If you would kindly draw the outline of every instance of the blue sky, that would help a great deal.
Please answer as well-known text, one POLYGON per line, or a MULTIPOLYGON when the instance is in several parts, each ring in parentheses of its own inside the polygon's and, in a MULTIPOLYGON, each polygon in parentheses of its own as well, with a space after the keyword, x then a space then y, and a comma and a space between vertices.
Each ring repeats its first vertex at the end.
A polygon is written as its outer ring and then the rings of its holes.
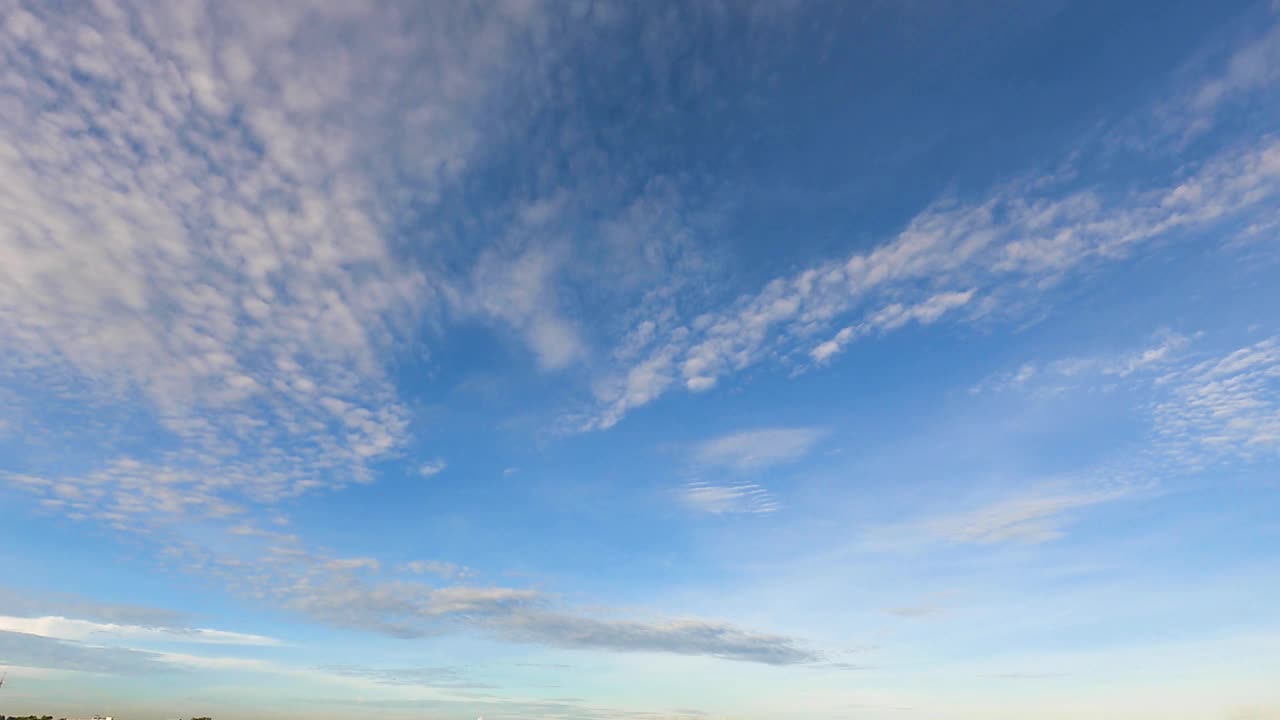
POLYGON ((0 3, 0 663, 7 672, 0 713, 106 714, 145 720, 209 713, 220 720, 381 715, 393 718, 994 718, 1258 719, 1278 716, 1280 499, 1280 7, 1258 2, 749 3, 114 3, 0 3))

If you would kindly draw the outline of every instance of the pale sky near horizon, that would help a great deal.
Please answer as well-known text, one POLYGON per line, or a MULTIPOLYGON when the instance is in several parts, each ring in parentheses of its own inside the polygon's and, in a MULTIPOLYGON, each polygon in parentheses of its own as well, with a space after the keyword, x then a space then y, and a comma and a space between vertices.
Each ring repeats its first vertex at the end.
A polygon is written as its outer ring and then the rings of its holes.
POLYGON ((0 2, 0 672, 0 714, 111 715, 124 720, 341 718, 639 720, 1080 720, 1268 720, 1280 718, 1280 24, 1280 4, 1248 1, 742 2, 0 2))

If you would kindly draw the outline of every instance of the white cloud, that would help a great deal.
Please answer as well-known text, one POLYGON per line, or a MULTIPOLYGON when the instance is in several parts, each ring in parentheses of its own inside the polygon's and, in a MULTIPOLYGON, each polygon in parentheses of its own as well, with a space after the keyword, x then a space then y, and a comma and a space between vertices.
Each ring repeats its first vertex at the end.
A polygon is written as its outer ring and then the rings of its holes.
POLYGON ((1002 371, 985 378, 969 390, 975 394, 986 391, 999 392, 1011 390, 1061 390, 1065 383, 1112 382, 1117 378, 1145 375, 1167 368, 1183 360, 1183 354, 1194 337, 1163 330, 1155 334, 1153 343, 1135 350, 1075 356, 1042 363, 1025 363, 1013 371, 1002 371))
POLYGON ((253 448, 290 443, 296 456, 280 466, 343 467, 358 479, 367 460, 386 454, 403 440, 404 415, 376 357, 427 294, 424 273, 394 258, 384 238, 368 179, 354 170, 363 152, 357 135, 339 131, 341 109, 360 93, 362 72, 381 72, 382 62, 358 69, 323 52, 283 53, 275 29, 295 27, 301 19, 282 9, 273 25, 240 15, 246 6, 196 4, 101 16, 87 6, 65 18, 21 15, 24 32, 0 44, 9 71, 2 80, 16 100, 0 127, 0 202, 4 219, 0 240, 0 338, 21 351, 21 363, 55 369, 118 395, 140 391, 165 428, 201 454, 272 457, 253 448), (200 28, 216 20, 240 28, 234 44, 212 47, 200 28), (252 56, 252 78, 227 71, 218 57, 252 56), (234 106, 247 109, 240 132, 220 132, 234 106))
POLYGON ((440 473, 447 468, 447 463, 442 459, 437 458, 422 464, 419 468, 419 473, 425 477, 430 477, 440 473))
POLYGON ((1176 117, 1186 136, 1194 136, 1209 128, 1214 117, 1224 105, 1245 98, 1280 82, 1280 34, 1280 25, 1275 25, 1259 37, 1237 49, 1230 57, 1222 70, 1203 80, 1185 97, 1167 111, 1176 117))
POLYGON ((765 514, 774 512, 779 508, 767 489, 754 483, 716 484, 699 481, 694 481, 686 484, 679 492, 681 501, 688 507, 697 511, 715 514, 765 514))
POLYGON ((13 632, 0 630, 0 655, 9 666, 32 667, 43 669, 98 673, 150 675, 174 670, 154 653, 118 647, 101 647, 25 633, 13 632))
POLYGON ((690 378, 686 382, 686 387, 693 392, 702 392, 713 388, 717 382, 715 378, 703 376, 695 376, 690 378))
MULTIPOLYGON (((0 92, 6 99, 0 118, 0 344, 11 350, 0 359, 0 388, 40 389, 42 405, 69 410, 59 422, 99 450, 94 470, 74 473, 0 472, 0 481, 32 494, 45 510, 145 538, 161 556, 184 570, 225 579, 228 587, 254 599, 297 604, 317 583, 375 574, 379 560, 309 553, 298 536, 260 529, 291 496, 373 479, 374 464, 397 456, 408 438, 409 414, 384 366, 403 336, 450 305, 449 282, 401 248, 386 184, 393 172, 405 202, 427 204, 466 168, 479 136, 474 121, 512 66, 506 60, 538 8, 515 14, 490 7, 437 6, 412 15, 316 4, 263 9, 248 3, 198 2, 154 7, 102 4, 0 10, 0 92), (163 451, 137 456, 120 453, 116 439, 136 430, 151 439, 158 425, 163 451)), ((558 366, 576 354, 574 337, 547 311, 516 317, 547 366, 558 366)), ((547 293, 554 266, 529 253, 494 272, 516 288, 503 299, 526 304, 547 293)), ((171 630, 195 641, 232 640, 213 631, 171 630)), ((436 606, 459 604, 448 593, 431 595, 436 606)))
POLYGON ((1165 451, 1173 461, 1189 468, 1198 468, 1217 460, 1248 459, 1273 456, 1280 448, 1280 339, 1269 338, 1224 355, 1170 371, 1158 378, 1159 385, 1168 389, 1168 395, 1154 407, 1155 432, 1165 451))
POLYGON ((485 689, 493 686, 470 679, 458 668, 449 667, 376 668, 345 665, 331 665, 318 668, 322 672, 352 678, 363 678, 378 684, 404 686, 417 686, 435 688, 470 688, 485 689))
POLYGON ((1140 371, 1146 371, 1165 364, 1173 360, 1176 353, 1185 348, 1190 342, 1192 338, 1176 333, 1162 333, 1163 336, 1156 345, 1142 350, 1136 354, 1123 358, 1117 363, 1105 366, 1103 372, 1124 377, 1140 371))
POLYGON ((1199 164, 1181 180, 1169 185, 1138 185, 1127 191, 1080 189, 1078 180, 1051 176, 1010 183, 975 203, 938 202, 913 218, 901 232, 876 248, 772 280, 759 291, 695 317, 664 320, 648 342, 649 352, 621 365, 596 384, 597 406, 577 424, 582 431, 609 428, 632 410, 654 401, 681 380, 691 391, 711 387, 722 378, 769 360, 795 364, 799 356, 824 363, 852 342, 874 330, 888 332, 915 321, 926 325, 968 305, 962 319, 989 321, 1017 314, 1020 308, 1037 301, 1064 275, 1129 257, 1153 239, 1204 230, 1221 220, 1269 210, 1280 190, 1280 140, 1267 138, 1227 149, 1199 164), (842 320, 844 327, 827 340, 815 344, 814 336, 842 320))
POLYGON ((358 558, 334 558, 326 561, 326 567, 331 570, 336 571, 342 571, 365 570, 377 573, 380 569, 380 565, 379 561, 373 558, 363 557, 358 558))
POLYGON ((607 620, 547 607, 548 596, 534 590, 513 588, 456 586, 443 588, 400 582, 366 583, 349 576, 340 584, 318 583, 301 577, 288 592, 288 606, 335 624, 370 629, 406 637, 424 634, 437 622, 463 622, 505 640, 591 649, 661 652, 719 657, 772 664, 812 662, 817 656, 793 638, 753 632, 724 622, 696 619, 649 622, 630 620, 607 620))
POLYGON ((1009 542, 1030 543, 1042 543, 1060 538, 1063 533, 1062 527, 1067 522, 1070 511, 1120 499, 1128 495, 1131 489, 1120 487, 1087 491, 1073 491, 1016 497, 968 512, 934 519, 923 524, 927 530, 951 541, 967 543, 990 544, 1009 542))
MULTIPOLYGON (((553 594, 531 588, 465 585, 441 586, 379 575, 380 562, 372 558, 345 558, 309 548, 297 537, 255 532, 240 537, 245 543, 233 554, 175 536, 167 536, 162 558, 222 584, 229 592, 289 609, 331 626, 360 629, 403 638, 420 637, 462 627, 488 633, 501 640, 603 650, 665 652, 777 664, 809 662, 818 656, 795 638, 757 632, 713 619, 688 619, 651 622, 628 619, 602 619, 558 605, 553 594)), ((206 630, 132 628, 102 623, 85 625, 60 619, 40 624, 48 633, 91 638, 96 632, 114 632, 118 638, 191 640, 209 643, 269 643, 254 636, 206 630)), ((400 570, 416 574, 426 573, 461 581, 473 575, 467 569, 437 560, 406 563, 400 570)), ((147 653, 145 660, 178 665, 253 670, 233 659, 199 658, 188 661, 147 653)), ((769 512, 767 499, 760 498, 758 511, 769 512)))
POLYGON ((973 289, 968 291, 939 293, 913 305, 894 303, 881 308, 860 325, 843 328, 830 339, 813 348, 809 354, 817 362, 825 362, 844 349, 847 344, 861 336, 877 330, 884 331, 898 329, 911 322, 927 325, 935 322, 950 311, 968 304, 974 295, 973 289))
POLYGON ((244 658, 220 656, 202 656, 183 653, 157 652, 152 654, 156 660, 185 668, 220 671, 284 674, 297 674, 270 661, 254 658, 244 658))
POLYGON ((583 355, 585 349, 577 329, 560 311, 555 284, 560 258, 547 248, 532 247, 513 255, 494 250, 484 253, 476 265, 469 285, 463 290, 449 295, 455 306, 464 313, 477 313, 500 320, 521 336, 533 351, 541 367, 552 370, 563 368, 583 355))
POLYGON ((464 579, 474 575, 473 571, 469 568, 452 563, 437 561, 411 561, 402 566, 403 571, 415 574, 432 574, 447 579, 464 579))
MULTIPOLYGON (((109 3, 5 10, 0 45, 0 94, 8 99, 0 116, 0 343, 11 350, 0 361, 0 385, 42 390, 41 406, 66 406, 59 428, 85 428, 86 442, 107 446, 97 471, 61 481, 44 505, 140 532, 183 516, 226 516, 313 490, 372 480, 372 464, 396 455, 408 437, 408 413, 383 365, 402 335, 445 305, 432 271, 394 247, 394 223, 381 196, 387 171, 414 175, 404 187, 425 202, 466 166, 477 139, 473 118, 506 71, 505 58, 528 16, 450 6, 426 8, 412 28, 399 13, 339 12, 337 6, 293 5, 266 12, 253 4, 196 2, 156 7, 109 3), (111 449, 117 436, 158 426, 170 435, 172 452, 129 458, 111 449), (412 84, 396 83, 393 74, 414 67, 412 84), (467 52, 476 37, 483 37, 484 53, 467 52)), ((562 362, 553 320, 539 318, 533 325, 549 363, 562 362)))
POLYGON ((813 348, 810 352, 811 357, 818 362, 824 362, 835 355, 842 351, 847 344, 852 340, 857 329, 853 327, 847 327, 842 329, 830 339, 813 348))
MULTIPOLYGON (((172 532, 181 519, 240 516, 239 529, 257 528, 245 519, 298 494, 372 480, 374 463, 396 457, 408 438, 409 414, 383 364, 405 334, 442 312, 469 313, 510 327, 548 369, 562 368, 587 352, 560 286, 573 252, 555 243, 506 236, 449 275, 401 249, 387 179, 426 205, 466 168, 481 136, 475 122, 509 77, 512 48, 523 47, 540 13, 440 6, 407 21, 403 14, 297 6, 264 13, 252 4, 196 3, 162 8, 83 6, 8 12, 0 86, 8 99, 0 129, 0 342, 16 350, 0 362, 0 382, 54 389, 70 407, 89 399, 128 416, 122 426, 162 425, 178 450, 141 458, 108 451, 93 472, 51 479, 39 503, 70 516, 140 533, 172 532)), ((693 255, 681 216, 672 212, 679 188, 655 180, 608 228, 608 244, 655 276, 667 270, 666 255, 693 255)), ((557 190, 517 208, 523 230, 551 227, 573 199, 557 190)), ((26 486, 28 474, 10 473, 3 479, 26 486)), ((640 396, 653 384, 637 376, 640 396)))
MULTIPOLYGON (((483 256, 458 281, 407 258, 396 244, 381 167, 409 174, 428 206, 448 178, 462 172, 483 136, 473 121, 510 57, 513 12, 447 5, 427 7, 427 37, 401 28, 402 15, 348 13, 343 4, 262 8, 222 3, 127 8, 121 16, 99 15, 101 3, 54 16, 61 6, 7 12, 0 54, 0 317, 0 381, 50 389, 53 401, 143 415, 170 433, 178 451, 139 458, 112 451, 89 473, 2 473, 0 480, 32 493, 44 508, 150 538, 171 562, 218 579, 247 597, 298 609, 328 622, 406 635, 435 632, 437 622, 519 617, 491 624, 499 635, 592 648, 647 649, 786 663, 811 656, 794 642, 714 622, 602 621, 528 607, 552 602, 545 593, 519 588, 445 587, 375 579, 380 562, 309 550, 298 536, 257 528, 279 502, 302 493, 371 480, 375 463, 395 456, 408 440, 408 411, 382 364, 402 333, 444 308, 501 323, 532 349, 542 368, 559 369, 584 358, 588 346, 560 291, 567 257, 516 242, 483 256), (190 538, 208 534, 231 546, 217 551, 190 538), (413 68, 413 83, 400 83, 399 68, 413 68)), ((753 364, 805 354, 824 362, 866 331, 987 314, 1003 302, 1085 263, 1121 257, 1142 240, 1273 202, 1280 151, 1273 142, 1227 154, 1170 188, 1141 188, 1113 202, 1092 191, 1043 190, 1036 182, 1005 188, 983 202, 932 206, 882 246, 775 280, 753 295, 694 317, 642 318, 615 355, 619 370, 598 383, 599 405, 585 426, 602 428, 678 386, 701 392, 753 364)), ((1213 447, 1270 448, 1269 375, 1255 371, 1182 376, 1169 381, 1188 400, 1161 415, 1171 439, 1184 427, 1212 429, 1213 447)), ((701 462, 744 471, 802 458, 815 442, 782 428, 710 441, 701 462)), ((971 536, 1028 538, 1053 532, 1069 501, 1059 497, 1003 509, 971 536)), ((694 483, 684 489, 691 505, 710 512, 771 512, 776 506, 758 485, 694 483)), ((198 642, 245 642, 256 636, 114 625, 116 633, 166 633, 198 642)), ((556 195, 522 208, 526 225, 550 225, 565 201, 556 195)), ((45 617, 47 632, 105 632, 109 624, 45 617)), ((611 237, 654 215, 654 203, 637 202, 611 237)), ((622 238, 628 249, 671 251, 682 243, 654 246, 622 238)), ((653 232, 687 236, 687 229, 664 219, 653 232)), ((646 257, 650 277, 673 265, 646 257)), ((443 576, 443 563, 419 568, 443 576)))
POLYGON ((923 324, 931 324, 949 311, 967 304, 973 298, 974 290, 938 293, 921 302, 910 305, 894 303, 883 308, 871 315, 868 321, 873 328, 888 330, 897 329, 913 321, 923 324))
POLYGON ((1151 394, 1152 444, 1145 456, 1152 472, 1179 474, 1199 470, 1214 462, 1263 458, 1280 448, 1280 339, 1271 337, 1244 347, 1214 353, 1192 346, 1193 340, 1203 344, 1204 332, 1189 336, 1161 330, 1153 344, 1135 351, 1072 357, 1043 364, 1042 372, 1029 363, 1013 373, 997 373, 973 387, 974 392, 1048 385, 1059 391, 1111 384, 1122 378, 1132 390, 1144 389, 1151 394))
POLYGON ((509 638, 574 648, 603 649, 625 652, 656 652, 717 657, 732 660, 778 665, 804 664, 820 660, 820 655, 798 644, 793 638, 749 631, 721 622, 684 618, 653 622, 609 620, 551 613, 529 613, 503 618, 500 626, 503 633, 509 638))
MULTIPOLYGON (((692 460, 703 468, 722 468, 737 472, 756 471, 799 460, 808 455, 826 433, 822 428, 769 428, 738 432, 706 440, 692 449, 692 460)), ((696 511, 713 514, 769 514, 780 508, 766 486, 751 482, 715 482, 696 480, 686 483, 675 492, 683 506, 696 511)))
MULTIPOLYGON (((1118 500, 1182 475, 1197 472, 1215 464, 1273 457, 1280 449, 1280 338, 1270 338, 1204 359, 1204 353, 1192 354, 1188 336, 1163 331, 1154 345, 1134 352, 1080 357, 1048 363, 1043 374, 1046 382, 1069 380, 1078 386, 1124 378, 1136 389, 1144 388, 1156 398, 1149 403, 1151 428, 1150 442, 1128 467, 1106 467, 1095 470, 1091 475, 1110 478, 1106 484, 1083 482, 1057 489, 1018 495, 972 511, 935 518, 917 526, 930 534, 958 542, 989 544, 1005 542, 1041 543, 1061 537, 1073 511, 1118 500)), ((1026 383, 1037 374, 1026 364, 1014 374, 997 375, 979 384, 973 391, 1006 389, 1026 383)))
POLYGON ((279 640, 265 636, 209 629, 173 627, 156 627, 100 622, 56 616, 26 617, 0 616, 0 631, 20 633, 55 639, 102 643, 111 640, 141 640, 224 645, 272 646, 281 645, 279 640))
POLYGON ((695 448, 694 457, 698 463, 726 467, 742 471, 765 468, 795 461, 807 455, 827 431, 821 429, 800 427, 796 428, 770 428, 738 432, 705 441, 695 448))

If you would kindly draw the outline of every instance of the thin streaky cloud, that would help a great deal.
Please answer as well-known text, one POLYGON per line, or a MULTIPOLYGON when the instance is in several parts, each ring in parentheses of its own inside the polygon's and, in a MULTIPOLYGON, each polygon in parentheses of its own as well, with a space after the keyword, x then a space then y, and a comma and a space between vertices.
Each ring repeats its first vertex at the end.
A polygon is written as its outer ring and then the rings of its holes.
POLYGON ((778 510, 779 506, 765 487, 753 483, 717 484, 701 481, 691 481, 679 490, 680 501, 687 507, 695 511, 713 514, 768 514, 778 510))
POLYGON ((220 645, 275 646, 282 644, 278 639, 265 636, 212 629, 192 628, 153 627, 100 622, 56 616, 26 617, 0 616, 0 631, 20 633, 63 640, 85 641, 126 640, 145 640, 220 645))
POLYGON ((796 461, 808 455, 817 444, 827 433, 824 429, 816 428, 798 427, 794 428, 768 428, 742 431, 710 439, 699 444, 694 451, 694 459, 700 464, 725 467, 742 471, 761 469, 796 461))

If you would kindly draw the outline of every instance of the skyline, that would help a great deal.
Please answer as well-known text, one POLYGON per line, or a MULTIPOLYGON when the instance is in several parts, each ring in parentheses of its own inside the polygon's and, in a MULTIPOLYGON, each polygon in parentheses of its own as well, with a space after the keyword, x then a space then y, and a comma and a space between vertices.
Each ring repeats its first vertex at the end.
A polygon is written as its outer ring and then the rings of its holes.
POLYGON ((58 5, 0 0, 0 501, 1 714, 282 720, 373 712, 392 718, 738 719, 1081 718, 1258 720, 1280 716, 1277 593, 1280 492, 1280 6, 1273 2, 785 3, 91 3, 58 5))

